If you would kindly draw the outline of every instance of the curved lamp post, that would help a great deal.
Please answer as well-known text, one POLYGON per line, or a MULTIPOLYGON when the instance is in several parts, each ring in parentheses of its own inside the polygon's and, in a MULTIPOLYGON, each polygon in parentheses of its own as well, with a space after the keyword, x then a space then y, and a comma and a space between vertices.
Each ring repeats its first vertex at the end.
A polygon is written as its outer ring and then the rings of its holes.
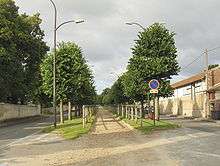
POLYGON ((146 28, 145 28, 140 24, 136 22, 126 22, 127 25, 135 25, 139 27, 144 30, 146 30, 146 28))
POLYGON ((83 23, 84 21, 85 20, 80 20, 78 21, 72 20, 64 22, 57 26, 57 9, 55 4, 53 0, 49 0, 52 4, 54 8, 54 49, 53 66, 53 102, 54 118, 54 126, 56 129, 57 121, 57 117, 56 119, 57 114, 56 107, 56 50, 57 34, 57 30, 62 26, 69 23, 74 23, 78 24, 79 23, 83 23))

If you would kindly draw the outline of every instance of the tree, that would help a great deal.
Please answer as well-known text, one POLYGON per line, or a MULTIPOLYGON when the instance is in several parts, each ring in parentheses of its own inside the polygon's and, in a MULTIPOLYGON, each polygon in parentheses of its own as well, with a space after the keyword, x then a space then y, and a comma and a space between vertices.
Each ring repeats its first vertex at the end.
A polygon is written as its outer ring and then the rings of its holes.
POLYGON ((100 96, 102 106, 103 105, 111 104, 112 102, 112 98, 110 97, 110 93, 111 89, 110 88, 106 88, 106 90, 105 88, 100 96))
POLYGON ((121 77, 119 77, 117 81, 110 87, 112 88, 107 88, 103 90, 103 92, 99 95, 97 99, 98 99, 98 104, 106 105, 113 104, 121 104, 127 102, 129 102, 130 101, 128 97, 126 97, 124 93, 122 88, 123 88, 121 81, 122 81, 121 77))
MULTIPOLYGON (((91 104, 95 102, 95 98, 96 94, 94 84, 92 73, 87 64, 85 59, 82 54, 81 48, 75 44, 70 42, 66 43, 63 42, 59 44, 56 57, 56 85, 57 101, 62 101, 66 102, 69 100, 73 102, 74 104, 82 106, 84 104, 91 104)), ((51 53, 46 56, 41 66, 41 74, 43 79, 43 83, 42 88, 45 94, 52 98, 53 92, 53 71, 52 73, 53 67, 53 54, 51 53)))
POLYGON ((165 27, 163 24, 156 23, 147 28, 142 32, 140 32, 133 48, 132 49, 133 56, 130 58, 129 63, 127 67, 127 71, 124 75, 122 82, 124 89, 125 94, 129 97, 136 101, 140 101, 143 109, 143 102, 148 98, 146 97, 152 98, 148 95, 146 95, 145 91, 149 92, 148 83, 151 79, 158 79, 162 83, 166 83, 165 87, 162 86, 163 92, 158 95, 164 96, 168 96, 173 93, 168 90, 172 90, 169 88, 164 88, 168 87, 167 84, 173 75, 177 75, 180 68, 177 61, 177 50, 175 44, 174 36, 175 34, 167 29, 165 27))
POLYGON ((44 36, 44 32, 41 30, 40 25, 42 21, 39 17, 39 13, 32 16, 29 16, 25 14, 18 14, 18 8, 12 0, 0 0, 0 74, 0 101, 7 102, 16 103, 20 101, 22 103, 29 102, 33 102, 37 100, 39 96, 40 78, 40 64, 44 56, 49 49, 46 44, 43 40, 44 36))
POLYGON ((119 77, 117 81, 115 82, 111 88, 110 93, 112 99, 112 103, 115 104, 119 104, 123 103, 128 102, 130 101, 128 97, 126 96, 125 95, 123 89, 122 81, 122 77, 119 77))
POLYGON ((219 67, 219 64, 212 64, 208 66, 208 68, 209 70, 214 68, 219 67))

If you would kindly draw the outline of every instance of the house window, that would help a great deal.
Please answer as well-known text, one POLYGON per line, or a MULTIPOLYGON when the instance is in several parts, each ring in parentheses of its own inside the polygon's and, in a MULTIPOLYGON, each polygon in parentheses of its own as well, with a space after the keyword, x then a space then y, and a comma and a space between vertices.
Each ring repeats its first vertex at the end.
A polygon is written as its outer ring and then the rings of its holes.
POLYGON ((195 84, 195 92, 198 93, 202 91, 202 82, 199 82, 195 84))
POLYGON ((191 88, 192 90, 191 86, 188 86, 184 88, 184 96, 192 95, 191 94, 191 88))

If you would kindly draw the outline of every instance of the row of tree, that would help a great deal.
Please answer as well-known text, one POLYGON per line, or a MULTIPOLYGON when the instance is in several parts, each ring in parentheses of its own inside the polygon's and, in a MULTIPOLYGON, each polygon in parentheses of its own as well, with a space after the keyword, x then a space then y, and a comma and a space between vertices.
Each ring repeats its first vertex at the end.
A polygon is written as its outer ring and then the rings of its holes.
MULTIPOLYGON (((62 42, 64 43, 59 44, 56 57, 56 85, 57 101, 66 102, 71 101, 73 104, 81 106, 85 104, 93 104, 95 101, 96 92, 95 90, 92 72, 89 68, 85 59, 82 54, 81 48, 75 44, 70 42, 66 43, 62 42)), ((53 93, 53 53, 49 53, 45 58, 41 66, 41 71, 43 80, 42 89, 43 92, 50 97, 52 97, 53 93)))
POLYGON ((157 98, 162 97, 168 97, 173 95, 173 91, 170 85, 170 80, 173 75, 177 75, 180 69, 177 60, 177 51, 174 38, 175 33, 169 31, 164 25, 165 24, 155 23, 138 34, 138 38, 135 42, 134 46, 132 49, 132 56, 128 63, 127 70, 114 84, 110 89, 105 89, 99 97, 99 103, 104 104, 132 103, 136 102, 140 102, 142 106, 146 100, 152 100, 154 97, 154 95, 150 94, 150 90, 148 86, 148 82, 152 79, 157 79, 160 83, 159 94, 158 92, 157 98))
POLYGON ((0 101, 4 102, 17 103, 19 102, 24 103, 30 99, 34 101, 38 98, 40 82, 40 73, 39 66, 44 56, 49 49, 44 41, 43 42, 44 32, 40 29, 40 25, 42 21, 39 17, 39 14, 31 16, 24 14, 18 14, 18 8, 12 0, 0 0, 0 101))
MULTIPOLYGON (((53 64, 53 52, 48 54, 49 48, 43 40, 44 38, 44 32, 41 30, 40 25, 42 21, 38 14, 31 16, 24 14, 19 14, 18 9, 13 0, 0 0, 0 102, 4 102, 17 104, 38 103, 51 104, 53 80, 52 68, 53 64)), ((56 81, 57 87, 57 100, 70 101, 78 105, 94 103, 96 95, 92 73, 88 66, 86 61, 82 54, 82 51, 80 47, 73 43, 61 43, 58 47, 56 63, 57 68, 56 69, 57 77, 56 81)))

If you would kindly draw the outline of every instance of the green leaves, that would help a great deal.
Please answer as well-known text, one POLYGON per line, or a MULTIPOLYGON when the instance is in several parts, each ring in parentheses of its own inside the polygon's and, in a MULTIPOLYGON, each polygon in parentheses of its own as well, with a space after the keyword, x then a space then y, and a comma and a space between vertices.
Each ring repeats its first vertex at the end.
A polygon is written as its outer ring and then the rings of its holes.
POLYGON ((113 85, 111 88, 112 89, 107 88, 103 90, 102 94, 98 96, 98 104, 105 104, 103 105, 112 104, 116 104, 128 102, 130 101, 128 97, 126 97, 123 90, 123 86, 121 82, 122 81, 122 77, 120 77, 113 85))
MULTIPOLYGON (((58 100, 62 99, 64 101, 70 100, 76 104, 80 105, 93 103, 95 98, 95 94, 96 94, 94 85, 92 73, 89 68, 82 54, 81 48, 75 44, 70 42, 66 43, 63 42, 59 44, 56 57, 56 82, 57 98, 58 100)), ((41 66, 41 72, 43 80, 43 84, 42 88, 45 93, 51 97, 52 97, 53 73, 52 75, 53 61, 53 54, 49 54, 44 60, 41 66)))
POLYGON ((159 95, 163 97, 167 97, 173 94, 172 90, 170 86, 170 81, 167 80, 173 75, 177 75, 180 68, 177 61, 177 50, 175 44, 174 36, 175 34, 167 29, 165 27, 163 24, 155 23, 148 28, 144 31, 138 34, 138 38, 135 42, 135 44, 132 50, 133 55, 129 62, 127 67, 127 71, 124 75, 122 81, 124 93, 129 97, 137 101, 142 101, 148 98, 147 97, 146 93, 149 93, 149 88, 145 85, 152 79, 157 79, 161 82, 161 86, 159 95))
POLYGON ((30 16, 23 14, 19 15, 17 7, 12 0, 0 0, 0 71, 1 75, 0 86, 0 91, 5 92, 0 94, 0 101, 17 103, 19 100, 21 103, 30 102, 34 102, 38 99, 38 95, 39 89, 41 83, 40 72, 39 67, 43 57, 49 49, 46 44, 43 40, 44 34, 40 28, 41 20, 38 14, 30 16))

